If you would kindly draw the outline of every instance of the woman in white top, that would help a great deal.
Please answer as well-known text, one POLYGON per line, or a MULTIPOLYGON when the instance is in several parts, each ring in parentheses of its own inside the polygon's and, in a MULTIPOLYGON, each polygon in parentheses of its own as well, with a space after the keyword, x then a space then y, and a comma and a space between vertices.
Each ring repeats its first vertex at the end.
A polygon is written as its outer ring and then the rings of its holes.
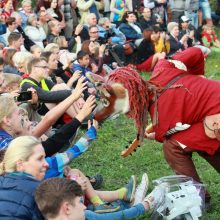
POLYGON ((44 48, 43 41, 45 38, 46 40, 46 35, 44 30, 42 26, 41 27, 38 21, 37 22, 37 17, 34 15, 30 15, 27 21, 27 25, 28 24, 25 29, 26 30, 24 30, 27 36, 36 44, 42 48, 44 48))

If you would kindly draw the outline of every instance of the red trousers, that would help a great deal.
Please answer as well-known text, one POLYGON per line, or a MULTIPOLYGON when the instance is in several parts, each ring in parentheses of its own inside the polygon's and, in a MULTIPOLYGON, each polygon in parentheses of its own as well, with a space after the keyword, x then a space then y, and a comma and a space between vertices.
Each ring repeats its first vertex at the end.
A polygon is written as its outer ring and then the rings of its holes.
MULTIPOLYGON (((163 147, 164 155, 166 160, 175 173, 179 175, 184 175, 192 177, 195 181, 200 182, 201 182, 200 177, 199 177, 194 164, 192 160, 192 152, 196 152, 202 157, 211 165, 212 165, 217 172, 220 173, 220 147, 213 156, 210 155, 204 152, 198 151, 195 150, 188 147, 184 149, 180 147, 178 143, 174 140, 173 139, 169 139, 164 141, 163 147)), ((206 191, 206 202, 210 202, 209 201, 211 197, 210 194, 206 191)))

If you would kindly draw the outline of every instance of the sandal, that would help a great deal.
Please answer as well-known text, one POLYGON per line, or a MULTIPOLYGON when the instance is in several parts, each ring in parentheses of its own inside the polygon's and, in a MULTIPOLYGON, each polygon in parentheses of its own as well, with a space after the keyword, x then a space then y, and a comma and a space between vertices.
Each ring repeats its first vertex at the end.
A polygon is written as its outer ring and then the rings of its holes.
POLYGON ((101 188, 103 182, 103 178, 101 174, 96 174, 95 176, 89 177, 91 176, 86 176, 89 180, 94 189, 96 190, 101 188))

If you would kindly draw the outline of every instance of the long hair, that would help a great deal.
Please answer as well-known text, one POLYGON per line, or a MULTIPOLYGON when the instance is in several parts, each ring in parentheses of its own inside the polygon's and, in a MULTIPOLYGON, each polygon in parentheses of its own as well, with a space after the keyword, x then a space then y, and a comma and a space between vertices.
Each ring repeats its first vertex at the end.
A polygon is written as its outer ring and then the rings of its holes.
POLYGON ((32 136, 21 136, 12 140, 9 146, 5 152, 3 159, 0 165, 0 175, 2 175, 6 173, 9 173, 17 171, 17 163, 19 160, 26 161, 27 161, 32 154, 33 154, 33 150, 36 145, 40 144, 39 140, 32 136))

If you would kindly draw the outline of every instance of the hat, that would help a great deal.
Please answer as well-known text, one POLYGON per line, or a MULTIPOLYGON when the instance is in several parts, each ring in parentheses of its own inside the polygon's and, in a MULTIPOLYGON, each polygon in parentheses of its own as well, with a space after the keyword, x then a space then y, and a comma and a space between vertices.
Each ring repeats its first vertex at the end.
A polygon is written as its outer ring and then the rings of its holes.
POLYGON ((192 20, 188 18, 188 17, 184 15, 180 17, 180 23, 188 22, 192 20))

